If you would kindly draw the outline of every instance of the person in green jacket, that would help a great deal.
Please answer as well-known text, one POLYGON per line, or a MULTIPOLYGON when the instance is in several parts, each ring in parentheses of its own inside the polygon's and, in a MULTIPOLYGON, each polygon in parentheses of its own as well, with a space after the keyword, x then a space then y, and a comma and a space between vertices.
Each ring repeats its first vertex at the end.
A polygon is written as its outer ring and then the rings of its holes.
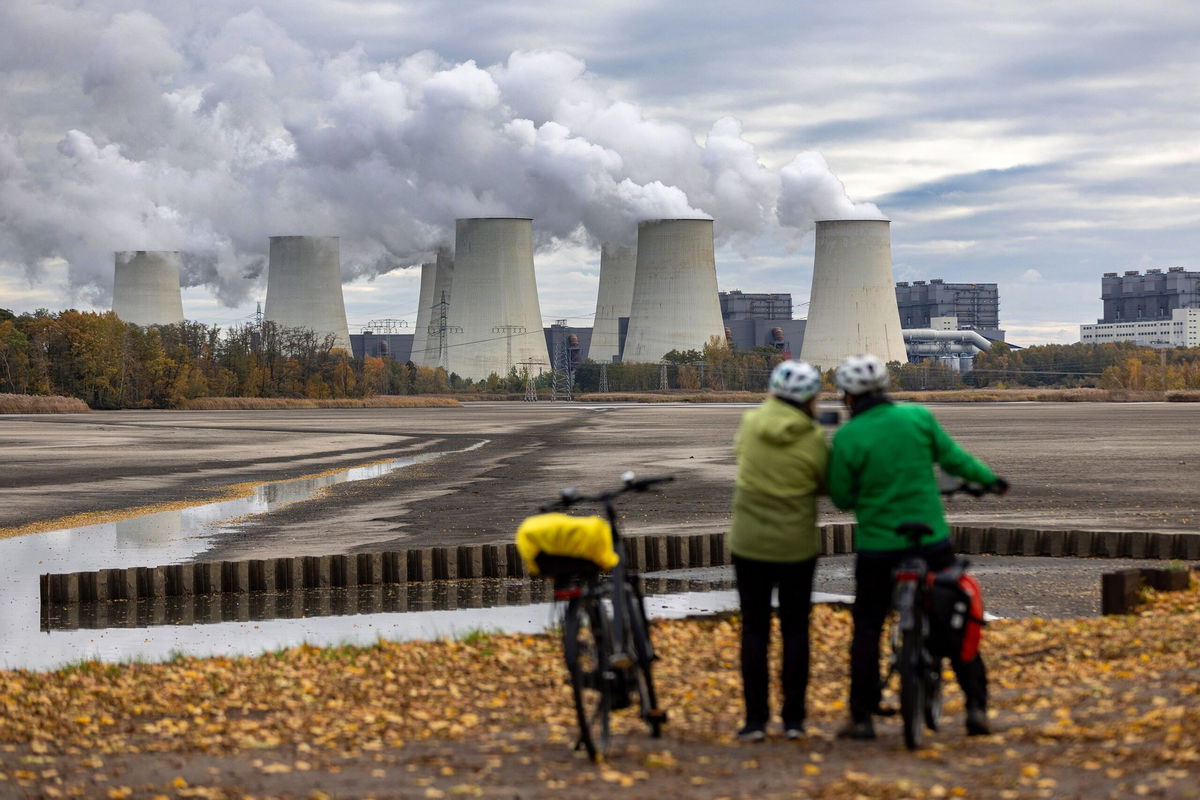
MULTIPOLYGON (((989 467, 965 451, 943 430, 928 408, 913 404, 894 404, 887 395, 888 375, 886 368, 874 355, 848 357, 837 369, 835 379, 852 417, 834 436, 830 455, 829 494, 836 507, 855 512, 857 525, 855 536, 855 599, 852 612, 854 626, 851 649, 850 721, 838 735, 858 739, 875 738, 872 716, 880 707, 879 659, 882 627, 891 608, 893 571, 912 543, 897 532, 903 522, 923 522, 932 529, 921 541, 919 551, 933 570, 943 569, 955 561, 934 467, 938 464, 945 472, 1003 493, 1009 487, 989 467)), ((986 669, 981 655, 966 664, 951 654, 951 662, 966 698, 968 734, 988 734, 986 669)))
POLYGON ((769 717, 768 688, 768 651, 773 588, 778 587, 779 615, 783 642, 782 665, 782 716, 786 738, 797 739, 804 735, 809 667, 809 621, 813 578, 820 542, 816 525, 817 497, 824 489, 828 453, 824 435, 814 418, 816 397, 821 387, 821 372, 807 363, 788 360, 778 365, 770 375, 770 397, 743 416, 734 443, 738 466, 729 540, 742 615, 740 663, 744 690, 745 724, 737 733, 741 741, 763 741, 769 717))

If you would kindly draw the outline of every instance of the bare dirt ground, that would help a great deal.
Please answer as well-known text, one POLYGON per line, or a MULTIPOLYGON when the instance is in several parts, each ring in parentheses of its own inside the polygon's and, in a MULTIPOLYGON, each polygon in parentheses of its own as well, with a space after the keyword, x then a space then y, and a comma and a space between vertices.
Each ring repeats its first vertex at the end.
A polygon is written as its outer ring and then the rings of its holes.
MULTIPOLYGON (((0 475, 0 529, 81 512, 104 512, 147 503, 209 499, 231 483, 286 478, 410 453, 475 449, 422 462, 379 479, 336 486, 321 497, 255 519, 239 535, 222 540, 208 557, 255 557, 508 540, 517 521, 568 484, 591 488, 611 485, 623 470, 676 473, 679 482, 657 495, 635 497, 626 506, 628 532, 712 532, 726 527, 734 466, 729 446, 744 406, 596 406, 480 402, 455 409, 355 409, 195 412, 111 412, 50 417, 6 417, 0 425, 0 449, 6 456, 0 475)), ((1200 408, 1189 404, 1007 404, 935 405, 935 414, 955 437, 1009 479, 1015 488, 1009 497, 954 501, 950 518, 966 523, 1050 528, 1197 531, 1200 484, 1200 408)), ((849 520, 824 503, 822 516, 825 521, 849 520)))

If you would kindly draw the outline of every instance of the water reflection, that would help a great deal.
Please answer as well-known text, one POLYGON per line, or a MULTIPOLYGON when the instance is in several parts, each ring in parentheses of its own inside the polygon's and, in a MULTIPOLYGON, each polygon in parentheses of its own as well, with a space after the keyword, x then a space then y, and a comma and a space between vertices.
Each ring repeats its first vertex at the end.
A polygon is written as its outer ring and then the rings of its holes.
MULTIPOLYGON (((151 598, 94 603, 50 604, 42 608, 41 629, 45 631, 66 631, 82 629, 136 628, 166 625, 191 625, 319 617, 525 606, 552 600, 551 584, 541 580, 510 580, 478 579, 459 581, 438 581, 328 589, 305 589, 282 593, 259 592, 151 598)), ((733 589, 733 581, 725 579, 681 579, 655 577, 642 579, 646 595, 671 595, 733 589)))
MULTIPOLYGON (((42 652, 39 574, 66 573, 133 567, 166 565, 191 561, 209 549, 215 536, 240 532, 246 518, 273 511, 292 503, 310 499, 326 488, 336 484, 380 477, 406 466, 456 452, 477 449, 488 442, 482 440, 463 450, 431 453, 342 470, 317 477, 272 482, 259 485, 245 497, 148 514, 124 520, 63 529, 0 540, 0 561, 10 568, 0 575, 0 668, 47 666, 89 656, 89 642, 51 654, 42 652)), ((127 654, 116 652, 109 656, 118 659, 136 656, 137 646, 127 654)))

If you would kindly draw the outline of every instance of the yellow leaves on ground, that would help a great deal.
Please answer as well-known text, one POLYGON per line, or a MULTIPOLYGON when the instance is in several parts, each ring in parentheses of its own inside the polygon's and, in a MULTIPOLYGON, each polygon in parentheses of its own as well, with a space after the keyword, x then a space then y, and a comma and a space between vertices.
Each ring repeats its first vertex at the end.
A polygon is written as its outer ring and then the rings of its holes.
MULTIPOLYGON (((575 720, 559 642, 554 636, 496 635, 461 641, 382 643, 370 647, 298 648, 254 658, 180 659, 167 664, 110 666, 90 662, 51 673, 0 671, 0 742, 27 745, 28 758, 83 758, 76 763, 93 771, 104 767, 107 753, 242 753, 264 775, 321 772, 324 754, 373 755, 419 740, 493 742, 498 754, 521 754, 530 742, 573 743, 575 720)), ((974 766, 1007 776, 1005 791, 1040 793, 1062 790, 1053 760, 1040 756, 1051 749, 1084 774, 1119 782, 1136 779, 1154 793, 1200 770, 1200 699, 1195 665, 1200 662, 1200 591, 1155 596, 1136 616, 1102 619, 1001 621, 987 627, 985 645, 1000 733, 988 740, 989 760, 974 766)), ((721 765, 684 755, 687 747, 731 743, 742 714, 736 619, 656 621, 653 633, 661 659, 654 666, 662 707, 669 710, 668 738, 628 760, 604 763, 591 775, 611 792, 665 777, 696 788, 721 780, 719 768, 746 775, 767 768, 756 750, 736 749, 721 765)), ((813 610, 809 707, 814 729, 827 731, 845 716, 849 614, 824 605, 813 610)), ((881 797, 881 784, 864 763, 848 770, 801 742, 803 755, 792 768, 796 779, 814 785, 842 781, 848 790, 881 797)), ((418 784, 427 796, 478 796, 477 775, 446 765, 437 770, 436 783, 418 784)), ((934 737, 931 748, 906 762, 940 770, 953 759, 954 739, 934 737)), ((614 738, 646 734, 634 711, 619 711, 614 718, 614 738)), ((945 797, 965 796, 964 785, 942 776, 920 791, 945 797)), ((960 727, 961 696, 953 685, 947 689, 947 715, 960 727)), ((49 780, 25 768, 8 772, 13 782, 49 780)), ((204 796, 180 777, 170 789, 179 796, 204 796)), ((565 776, 547 773, 537 783, 551 791, 565 776)), ((126 787, 105 785, 107 797, 122 797, 126 787)), ((908 796, 912 793, 894 783, 886 796, 908 796)), ((371 769, 370 778, 393 780, 384 769, 371 769)))

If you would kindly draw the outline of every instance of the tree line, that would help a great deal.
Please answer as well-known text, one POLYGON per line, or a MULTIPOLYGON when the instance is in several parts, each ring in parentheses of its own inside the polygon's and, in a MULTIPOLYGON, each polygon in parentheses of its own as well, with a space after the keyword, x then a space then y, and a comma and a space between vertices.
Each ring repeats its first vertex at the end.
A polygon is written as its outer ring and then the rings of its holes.
MULTIPOLYGON (((124 322, 110 312, 46 311, 17 315, 0 308, 0 393, 76 396, 95 409, 176 407, 193 398, 210 397, 352 398, 378 394, 391 395, 453 393, 523 394, 528 378, 516 370, 472 382, 442 370, 374 356, 361 359, 333 346, 334 337, 268 322, 223 328, 195 322, 143 327, 124 322)), ((1017 350, 997 341, 987 353, 976 355, 973 372, 961 374, 935 363, 890 365, 893 389, 910 390, 1023 387, 1152 390, 1200 389, 1200 348, 1157 349, 1126 343, 1043 345, 1017 350)), ((713 337, 702 349, 668 352, 660 363, 583 363, 573 370, 573 392, 598 392, 605 383, 611 392, 697 391, 765 391, 770 372, 785 354, 765 346, 739 352, 720 337, 713 337)), ((545 392, 551 384, 549 372, 534 377, 535 387, 545 392)), ((833 370, 825 374, 826 388, 833 389, 833 370)))
POLYGON ((408 394, 450 392, 450 382, 444 370, 371 357, 359 360, 333 346, 334 336, 321 336, 308 329, 282 327, 270 322, 234 326, 224 329, 195 322, 143 327, 121 321, 113 312, 47 311, 18 315, 0 308, 0 393, 76 396, 95 409, 179 407, 186 400, 204 397, 239 397, 342 398, 381 394, 408 394))

